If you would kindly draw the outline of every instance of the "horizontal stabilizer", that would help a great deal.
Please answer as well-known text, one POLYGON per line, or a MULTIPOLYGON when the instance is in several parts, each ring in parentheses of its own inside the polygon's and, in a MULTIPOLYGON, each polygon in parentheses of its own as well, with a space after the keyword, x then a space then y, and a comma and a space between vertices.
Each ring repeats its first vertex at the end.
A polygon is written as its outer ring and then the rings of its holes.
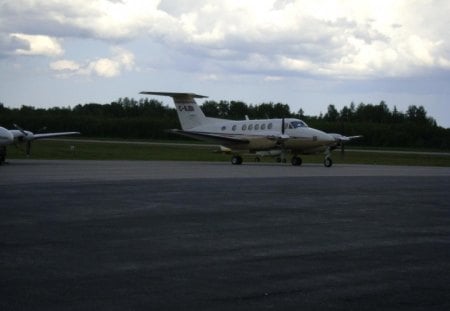
POLYGON ((187 93, 167 92, 161 92, 143 91, 138 94, 152 95, 167 96, 180 99, 181 98, 190 98, 188 99, 197 98, 207 98, 208 96, 201 95, 193 93, 187 93))

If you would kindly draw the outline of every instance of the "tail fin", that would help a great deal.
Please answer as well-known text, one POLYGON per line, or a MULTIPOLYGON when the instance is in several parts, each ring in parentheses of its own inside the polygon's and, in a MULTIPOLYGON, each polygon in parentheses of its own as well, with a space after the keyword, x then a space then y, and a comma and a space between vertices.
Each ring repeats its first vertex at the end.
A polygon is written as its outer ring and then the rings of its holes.
POLYGON ((140 94, 155 95, 165 96, 169 96, 173 98, 177 111, 178 116, 181 126, 183 130, 188 130, 194 128, 207 122, 207 119, 204 114, 195 101, 195 98, 207 98, 207 96, 200 95, 192 93, 183 93, 161 92, 140 92, 140 94))

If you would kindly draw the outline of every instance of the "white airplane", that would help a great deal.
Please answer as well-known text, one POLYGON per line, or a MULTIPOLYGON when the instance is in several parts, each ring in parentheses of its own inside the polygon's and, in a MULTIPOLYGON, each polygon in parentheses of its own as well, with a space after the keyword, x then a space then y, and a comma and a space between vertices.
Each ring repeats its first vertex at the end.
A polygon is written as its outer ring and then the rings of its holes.
POLYGON ((6 147, 13 144, 26 143, 26 155, 29 156, 31 149, 31 143, 33 140, 47 138, 62 136, 71 135, 77 135, 81 132, 65 132, 47 133, 35 134, 29 131, 24 130, 15 124, 13 125, 17 129, 9 130, 3 127, 0 127, 0 165, 5 162, 6 156, 6 147))
POLYGON ((264 156, 271 156, 278 157, 278 161, 285 162, 287 153, 292 153, 291 164, 297 166, 302 164, 301 154, 312 154, 320 152, 325 152, 324 167, 332 167, 331 151, 339 147, 343 148, 343 143, 362 136, 345 136, 338 134, 331 134, 309 127, 304 121, 292 118, 251 120, 247 119, 238 121, 206 117, 195 101, 195 98, 208 98, 206 96, 189 93, 155 92, 148 92, 144 91, 139 94, 169 96, 173 98, 182 130, 171 130, 171 132, 185 136, 219 144, 221 152, 232 153, 231 163, 237 165, 243 162, 242 154, 247 153, 255 155, 257 160, 264 156))

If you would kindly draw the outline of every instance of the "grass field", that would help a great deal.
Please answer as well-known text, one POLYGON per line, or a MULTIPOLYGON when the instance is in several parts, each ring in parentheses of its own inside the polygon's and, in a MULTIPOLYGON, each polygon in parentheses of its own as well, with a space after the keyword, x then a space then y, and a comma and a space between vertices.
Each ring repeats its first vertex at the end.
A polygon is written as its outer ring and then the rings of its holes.
MULTIPOLYGON (((110 143, 52 140, 43 140, 33 143, 31 158, 36 159, 66 159, 89 160, 169 160, 192 161, 230 161, 230 155, 215 153, 216 148, 209 146, 205 146, 199 145, 195 147, 189 146, 176 146, 160 144, 153 145, 133 144, 110 143)), ((435 166, 450 166, 450 155, 403 154, 385 153, 372 150, 370 153, 354 151, 346 152, 344 157, 339 151, 334 152, 332 156, 334 164, 344 163, 363 164, 406 165, 435 166)), ((20 150, 11 145, 8 149, 8 159, 21 159, 26 158, 22 145, 20 150)), ((323 163, 323 154, 317 155, 302 155, 303 163, 323 163)), ((244 157, 244 162, 250 162, 254 161, 254 157, 244 157)), ((274 158, 262 158, 266 162, 274 161, 274 158)))

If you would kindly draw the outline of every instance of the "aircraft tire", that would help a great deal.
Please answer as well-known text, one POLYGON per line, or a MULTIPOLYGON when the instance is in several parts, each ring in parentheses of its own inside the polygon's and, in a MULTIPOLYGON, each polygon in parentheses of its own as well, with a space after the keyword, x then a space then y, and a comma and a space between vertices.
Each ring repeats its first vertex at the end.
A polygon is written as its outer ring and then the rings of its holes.
POLYGON ((302 161, 301 157, 295 156, 293 158, 292 156, 291 163, 294 166, 300 166, 302 165, 302 161))
POLYGON ((231 158, 231 163, 234 165, 238 165, 242 164, 243 160, 241 156, 236 155, 231 158))
POLYGON ((6 158, 6 146, 1 146, 0 149, 0 165, 1 165, 5 162, 6 158))
POLYGON ((327 167, 331 167, 333 163, 332 159, 327 157, 328 158, 325 158, 324 162, 324 166, 327 167))

